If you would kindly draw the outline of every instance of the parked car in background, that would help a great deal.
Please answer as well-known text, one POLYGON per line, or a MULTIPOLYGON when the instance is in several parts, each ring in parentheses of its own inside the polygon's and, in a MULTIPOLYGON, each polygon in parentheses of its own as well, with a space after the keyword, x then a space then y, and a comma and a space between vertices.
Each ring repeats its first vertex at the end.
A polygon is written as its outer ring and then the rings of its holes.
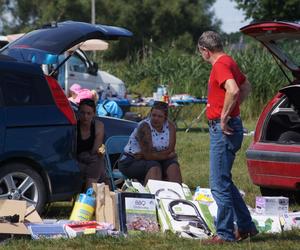
POLYGON ((259 186, 263 195, 281 195, 283 190, 288 190, 299 191, 300 187, 300 84, 300 25, 295 23, 277 22, 261 22, 252 24, 241 28, 241 32, 254 38, 260 42, 281 62, 285 69, 290 71, 293 79, 289 79, 288 74, 285 74, 287 81, 281 85, 287 85, 279 91, 267 104, 259 117, 256 127, 253 141, 246 152, 247 163, 250 176, 253 183, 259 186))
MULTIPOLYGON (((98 69, 98 64, 90 60, 85 52, 78 48, 72 55, 68 61, 59 69, 58 76, 58 81, 64 90, 66 94, 68 94, 68 90, 71 85, 75 83, 80 84, 83 88, 92 89, 98 90, 98 92, 102 92, 109 88, 111 89, 112 96, 120 98, 125 98, 127 90, 123 81, 117 77, 105 71, 98 69)), ((59 56, 59 62, 61 62, 67 57, 66 53, 59 56)))
MULTIPOLYGON (((24 35, 23 37, 9 44, 0 51, 0 199, 23 199, 36 206, 38 211, 42 211, 46 202, 70 199, 74 194, 79 192, 81 187, 81 177, 75 157, 76 149, 76 122, 75 115, 59 83, 52 77, 44 74, 41 65, 56 63, 59 56, 71 47, 88 39, 116 39, 123 36, 128 37, 132 35, 128 30, 111 26, 93 25, 85 23, 68 21, 47 26, 24 35)), ((135 122, 105 117, 99 118, 105 123, 105 139, 111 135, 122 134, 129 135, 136 126, 135 122)), ((56 67, 51 74, 55 75, 56 67)))

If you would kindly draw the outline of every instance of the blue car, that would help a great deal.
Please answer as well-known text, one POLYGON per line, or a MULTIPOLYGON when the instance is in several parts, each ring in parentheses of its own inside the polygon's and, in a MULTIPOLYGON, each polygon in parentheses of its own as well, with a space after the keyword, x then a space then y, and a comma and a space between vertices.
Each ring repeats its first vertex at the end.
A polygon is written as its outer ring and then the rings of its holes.
MULTIPOLYGON (((127 30, 118 27, 99 25, 93 25, 86 23, 69 21, 47 26, 29 33, 9 44, 0 51, 0 182, 0 199, 22 199, 35 206, 40 213, 43 209, 46 202, 68 200, 76 193, 80 192, 82 182, 78 166, 75 159, 76 147, 76 120, 75 115, 63 91, 58 83, 54 78, 43 73, 41 65, 46 64, 53 64, 60 54, 77 44, 89 39, 98 39, 107 40, 122 37, 129 37, 133 34, 127 30)), ((105 117, 100 118, 105 123, 105 138, 118 134, 129 134, 136 126, 135 122, 105 117)))

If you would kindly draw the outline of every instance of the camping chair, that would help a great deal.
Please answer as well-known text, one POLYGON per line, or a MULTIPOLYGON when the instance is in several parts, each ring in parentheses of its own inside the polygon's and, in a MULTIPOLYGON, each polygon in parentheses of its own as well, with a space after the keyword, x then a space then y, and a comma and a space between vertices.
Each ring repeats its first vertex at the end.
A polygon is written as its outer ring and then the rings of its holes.
POLYGON ((106 169, 107 175, 110 179, 110 182, 112 191, 116 190, 116 185, 117 185, 123 182, 126 178, 117 168, 114 168, 118 163, 120 156, 123 152, 124 148, 129 140, 129 136, 127 135, 122 135, 118 136, 112 136, 107 139, 105 143, 105 153, 106 169))

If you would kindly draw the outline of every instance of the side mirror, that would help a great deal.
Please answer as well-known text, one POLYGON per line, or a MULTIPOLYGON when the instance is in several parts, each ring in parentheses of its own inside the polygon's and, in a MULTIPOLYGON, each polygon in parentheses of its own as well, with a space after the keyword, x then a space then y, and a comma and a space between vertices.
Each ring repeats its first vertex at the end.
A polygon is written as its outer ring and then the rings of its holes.
POLYGON ((91 62, 90 66, 88 70, 88 71, 91 75, 95 75, 96 77, 98 70, 98 64, 94 62, 91 62))

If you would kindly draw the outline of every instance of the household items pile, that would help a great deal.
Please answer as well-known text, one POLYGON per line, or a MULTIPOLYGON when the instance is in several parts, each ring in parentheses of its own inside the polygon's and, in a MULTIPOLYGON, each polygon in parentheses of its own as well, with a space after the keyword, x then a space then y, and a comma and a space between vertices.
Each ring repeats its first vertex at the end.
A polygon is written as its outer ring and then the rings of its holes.
MULTIPOLYGON (((212 196, 210 189, 197 187, 193 196, 191 191, 187 185, 163 181, 149 180, 145 187, 138 182, 126 180, 121 191, 111 192, 108 186, 103 183, 94 183, 92 188, 83 194, 79 194, 74 204, 73 210, 68 220, 41 219, 33 206, 26 207, 26 201, 10 200, 0 200, 0 234, 15 235, 31 235, 33 239, 50 238, 72 238, 88 234, 105 236, 109 235, 113 236, 137 234, 141 232, 150 233, 164 232, 169 231, 181 237, 196 239, 205 239, 215 234, 215 221, 218 208, 212 196)), ((300 212, 289 212, 289 200, 285 197, 270 197, 262 196, 256 198, 256 208, 247 207, 259 232, 270 233, 277 233, 295 228, 300 228, 300 212)), ((241 190, 242 196, 246 195, 241 190)))

